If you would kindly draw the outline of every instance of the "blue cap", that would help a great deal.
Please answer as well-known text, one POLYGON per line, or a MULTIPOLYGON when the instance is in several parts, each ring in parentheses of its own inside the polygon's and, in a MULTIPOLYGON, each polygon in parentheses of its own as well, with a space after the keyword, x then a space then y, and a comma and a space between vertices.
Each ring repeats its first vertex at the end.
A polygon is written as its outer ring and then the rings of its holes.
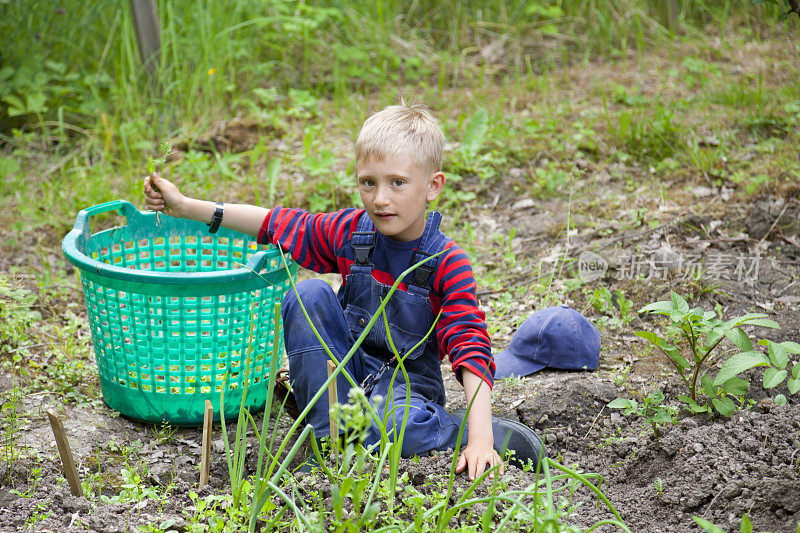
POLYGON ((508 349, 494 355, 496 367, 495 378, 500 379, 512 376, 525 376, 538 371, 545 367, 569 370, 595 370, 599 365, 600 335, 598 329, 585 317, 567 305, 550 307, 535 312, 521 324, 513 336, 508 349))

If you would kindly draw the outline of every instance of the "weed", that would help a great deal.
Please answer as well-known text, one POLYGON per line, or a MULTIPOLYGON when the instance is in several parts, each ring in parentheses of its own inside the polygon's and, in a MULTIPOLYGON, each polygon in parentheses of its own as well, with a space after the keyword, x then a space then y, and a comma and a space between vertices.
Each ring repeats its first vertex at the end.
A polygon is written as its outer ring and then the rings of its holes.
POLYGON ((684 59, 681 64, 686 71, 682 77, 684 83, 689 86, 694 88, 699 87, 705 87, 720 71, 719 66, 699 58, 693 56, 689 56, 684 59))
POLYGON ((30 309, 36 300, 36 295, 24 288, 18 280, 0 274, 0 355, 10 357, 3 357, 3 367, 7 369, 20 363, 25 357, 29 355, 28 351, 32 338, 29 333, 30 326, 42 319, 40 312, 30 309))
POLYGON ((663 495, 665 491, 665 483, 662 478, 658 477, 654 480, 653 484, 655 491, 656 489, 656 493, 659 497, 663 495))
POLYGON ((624 363, 612 369, 612 380, 614 384, 618 387, 623 387, 626 385, 628 378, 632 365, 629 363, 624 363))
POLYGON ((737 184, 744 183, 745 192, 749 195, 754 195, 761 187, 763 185, 770 182, 771 178, 764 174, 760 174, 752 175, 751 173, 743 171, 735 171, 730 177, 731 181, 737 184))
POLYGON ((588 301, 601 316, 597 319, 598 324, 606 325, 612 329, 621 330, 632 322, 636 315, 632 312, 633 302, 625 296, 625 292, 619 288, 613 292, 604 286, 596 287, 588 297, 588 301))
POLYGON ((608 130, 615 144, 627 152, 644 160, 658 162, 675 154, 681 134, 675 122, 675 117, 672 110, 662 106, 656 107, 652 113, 648 115, 635 110, 621 111, 615 118, 609 113, 605 94, 603 98, 605 119, 608 130))
POLYGON ((489 114, 485 108, 479 108, 473 114, 467 123, 459 150, 459 153, 464 163, 467 168, 474 168, 473 161, 486 141, 489 128, 489 114))
MULTIPOLYGON (((703 531, 705 533, 725 533, 724 529, 716 525, 710 521, 700 517, 694 516, 692 518, 703 531)), ((753 533, 753 525, 748 513, 744 513, 740 522, 739 531, 742 533, 753 533)), ((798 528, 800 531, 800 524, 798 524, 798 528)))
POLYGON ((172 526, 175 526, 177 522, 175 519, 168 519, 163 521, 156 524, 146 524, 143 526, 139 526, 140 530, 150 533, 172 533, 178 531, 172 526))
POLYGON ((572 177, 571 173, 561 168, 555 163, 549 162, 545 167, 537 167, 532 170, 532 181, 534 190, 540 197, 547 197, 552 195, 556 192, 562 191, 569 183, 572 177))
POLYGON ((507 158, 504 153, 487 145, 491 132, 496 137, 503 137, 499 132, 504 126, 498 117, 493 117, 491 121, 489 113, 485 108, 478 108, 470 117, 465 126, 460 145, 448 167, 457 175, 448 178, 455 178, 455 182, 461 181, 462 176, 477 176, 482 183, 497 176, 499 170, 507 165, 507 158))
POLYGON ((719 146, 710 145, 704 142, 696 141, 690 141, 684 151, 685 156, 693 167, 705 176, 721 174, 727 162, 727 156, 723 147, 719 146))
MULTIPOLYGON (((91 338, 85 322, 71 312, 64 312, 61 318, 62 323, 49 323, 46 330, 55 340, 49 342, 45 361, 34 377, 31 386, 37 386, 48 390, 78 404, 85 404, 99 399, 99 392, 94 385, 97 381, 96 373, 89 363, 91 359, 91 338)), ((28 364, 32 366, 38 364, 32 361, 28 364)))
POLYGON ((621 85, 615 84, 612 89, 611 96, 612 100, 616 103, 625 105, 629 107, 643 107, 648 105, 651 101, 650 99, 641 94, 639 87, 628 88, 621 85))
POLYGON ((751 109, 758 113, 763 109, 764 97, 763 77, 760 73, 755 79, 745 76, 735 82, 731 83, 720 92, 712 93, 709 96, 710 101, 739 109, 751 109))
POLYGON ((643 399, 641 405, 634 399, 617 398, 608 404, 608 407, 614 409, 622 409, 623 415, 636 415, 642 418, 649 423, 655 437, 659 438, 659 427, 669 424, 674 424, 676 420, 677 409, 672 406, 664 404, 665 396, 661 391, 653 391, 643 399))
POLYGON ((28 498, 32 497, 35 493, 39 483, 41 479, 41 467, 36 467, 31 470, 31 474, 32 478, 28 480, 28 489, 23 492, 16 489, 11 489, 9 492, 23 498, 28 498))
POLYGON ((783 137, 791 134, 792 122, 789 118, 772 114, 755 114, 744 118, 741 122, 742 129, 748 134, 758 139, 765 139, 771 137, 783 137))
POLYGON ((101 499, 106 503, 121 503, 130 502, 137 503, 147 499, 156 499, 160 497, 158 493, 154 488, 144 485, 142 476, 138 469, 125 466, 121 470, 121 480, 122 478, 121 490, 118 496, 108 498, 101 495, 101 499))
POLYGON ((23 399, 20 388, 16 384, 16 376, 14 376, 12 385, 7 398, 0 406, 4 421, 2 436, 3 440, 2 447, 2 454, 0 457, 2 460, 0 473, 7 482, 13 478, 14 466, 19 455, 18 444, 21 434, 19 430, 22 423, 23 409, 23 399))
POLYGON ((172 443, 175 439, 175 434, 177 430, 177 427, 172 425, 165 421, 163 421, 160 425, 154 426, 154 436, 156 441, 163 445, 167 445, 172 443))
POLYGON ((476 199, 476 193, 470 190, 463 190, 460 185, 465 180, 462 176, 448 172, 446 175, 446 180, 449 186, 447 193, 439 196, 432 205, 432 208, 438 208, 451 209, 461 205, 468 204, 476 199))
POLYGON ((26 526, 34 530, 36 529, 35 525, 49 517, 52 511, 48 509, 48 506, 46 502, 37 502, 35 507, 32 511, 29 517, 25 522, 26 526))

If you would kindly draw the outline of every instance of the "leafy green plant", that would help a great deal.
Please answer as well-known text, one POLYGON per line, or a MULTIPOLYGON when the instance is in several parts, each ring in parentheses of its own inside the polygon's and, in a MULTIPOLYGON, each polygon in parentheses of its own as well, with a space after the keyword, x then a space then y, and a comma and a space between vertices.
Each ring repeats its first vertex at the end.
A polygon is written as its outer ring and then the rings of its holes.
POLYGON ((35 493, 39 483, 41 479, 41 467, 36 467, 31 470, 31 477, 28 481, 29 486, 24 492, 16 489, 11 489, 9 492, 23 498, 30 498, 35 493))
MULTIPOLYGON (((718 386, 740 373, 755 367, 765 367, 762 382, 764 388, 769 389, 777 387, 785 381, 790 394, 794 395, 800 391, 800 362, 796 362, 789 368, 789 354, 796 355, 800 354, 800 344, 793 341, 786 341, 778 343, 765 339, 757 341, 759 345, 768 346, 768 357, 752 348, 752 344, 748 345, 743 341, 743 348, 749 349, 733 356, 723 363, 714 381, 714 385, 718 386)), ((787 400, 782 393, 775 397, 775 404, 785 404, 787 400)))
MULTIPOLYGON (((708 520, 694 515, 692 518, 698 526, 702 529, 704 533, 724 533, 727 531, 708 520)), ((752 521, 748 513, 744 513, 740 521, 739 528, 739 533, 753 533, 754 531, 752 521)), ((798 532, 800 532, 800 523, 798 523, 798 532)))
POLYGON ((588 296, 588 300, 595 310, 602 315, 597 321, 601 324, 605 324, 614 329, 621 329, 625 326, 629 325, 636 316, 632 311, 633 306, 633 302, 625 296, 625 292, 619 288, 613 292, 604 286, 599 286, 588 296))
POLYGON ((693 139, 688 142, 684 152, 686 157, 693 167, 706 176, 719 174, 724 168, 727 158, 724 146, 711 146, 697 140, 693 139))
POLYGON ((639 87, 633 87, 629 88, 625 86, 617 84, 614 84, 612 88, 611 94, 613 101, 619 104, 623 104, 629 107, 636 107, 645 106, 651 103, 651 99, 643 95, 642 95, 639 87))
POLYGON ((478 108, 467 121, 459 148, 453 155, 453 159, 446 166, 452 170, 455 175, 448 175, 448 179, 454 182, 460 181, 461 175, 479 177, 482 182, 496 177, 502 168, 506 167, 508 159, 505 153, 499 150, 486 146, 490 136, 496 140, 505 138, 507 131, 507 125, 501 122, 501 117, 490 117, 489 112, 484 108, 478 108))
POLYGON ((665 484, 662 478, 658 477, 654 480, 653 484, 654 488, 659 496, 663 495, 665 491, 665 484))
POLYGON ((36 502, 36 506, 32 510, 29 517, 25 523, 28 528, 35 530, 36 528, 35 524, 43 521, 51 515, 52 511, 45 502, 36 502))
POLYGON ((5 480, 9 482, 12 478, 16 461, 19 456, 19 451, 18 444, 22 435, 19 430, 23 422, 23 399, 21 391, 16 382, 16 376, 14 376, 14 380, 7 396, 0 405, 0 411, 3 420, 2 443, 2 451, 0 465, 2 468, 0 475, 5 480))
POLYGON ((30 309, 36 300, 36 295, 22 286, 19 280, 0 274, 0 355, 10 355, 9 359, 3 358, 3 366, 7 367, 13 363, 18 363, 27 352, 31 339, 29 331, 31 326, 42 319, 40 312, 30 309))
POLYGON ((605 121, 609 133, 616 144, 631 154, 647 161, 660 161, 675 154, 680 137, 680 133, 672 110, 662 106, 658 106, 649 114, 644 113, 637 109, 626 110, 619 112, 614 118, 609 111, 605 94, 603 96, 605 121))
POLYGON ((30 386, 40 387, 60 395, 63 399, 80 404, 86 404, 99 397, 100 393, 97 386, 97 374, 90 363, 92 350, 90 337, 86 322, 71 312, 62 312, 61 321, 46 323, 44 330, 55 338, 46 344, 46 364, 39 367, 37 361, 31 360, 27 363, 38 371, 32 373, 32 381, 30 386))
POLYGON ((475 158, 487 139, 489 128, 489 116, 488 111, 484 108, 478 108, 469 119, 466 126, 459 150, 461 156, 468 167, 472 166, 470 162, 475 158))
POLYGON ((753 343, 742 328, 746 326, 759 326, 771 328, 779 328, 778 324, 761 313, 750 313, 724 321, 716 317, 716 311, 705 311, 699 307, 691 308, 683 297, 672 291, 670 300, 655 302, 643 307, 639 312, 666 315, 669 321, 663 337, 649 331, 636 331, 636 335, 650 342, 667 356, 688 393, 679 397, 693 413, 717 411, 725 416, 731 416, 736 408, 734 398, 742 404, 742 397, 750 384, 737 376, 742 372, 755 366, 770 366, 770 360, 753 350, 753 343), (715 380, 708 375, 712 367, 721 360, 723 364, 715 380), (700 391, 706 395, 705 399, 700 396, 700 391))
POLYGON ((569 184, 571 177, 570 172, 559 167, 556 163, 551 162, 543 167, 535 167, 532 171, 532 180, 534 188, 537 194, 543 197, 548 197, 563 189, 569 184))
POLYGON ((741 171, 736 171, 730 177, 731 181, 737 184, 744 184, 745 191, 748 195, 752 195, 756 193, 762 185, 768 183, 772 180, 768 175, 761 173, 757 174, 753 174, 749 172, 741 171))
POLYGON ((641 404, 634 399, 617 398, 608 404, 608 407, 614 409, 622 409, 623 415, 635 415, 644 419, 650 426, 655 437, 659 438, 659 428, 668 424, 674 424, 676 420, 677 408, 664 403, 665 397, 662 392, 657 390, 652 392, 642 400, 641 404))
POLYGON ((156 499, 160 496, 155 489, 145 484, 141 474, 138 469, 126 466, 121 469, 121 477, 122 481, 120 494, 108 500, 113 501, 118 498, 118 502, 139 502, 148 499, 156 499))

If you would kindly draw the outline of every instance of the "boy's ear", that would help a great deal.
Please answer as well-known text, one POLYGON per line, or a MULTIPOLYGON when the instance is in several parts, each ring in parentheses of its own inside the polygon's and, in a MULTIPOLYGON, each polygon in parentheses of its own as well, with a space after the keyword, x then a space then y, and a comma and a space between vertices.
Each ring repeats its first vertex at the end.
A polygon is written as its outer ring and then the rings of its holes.
POLYGON ((438 196, 442 190, 446 181, 446 178, 443 172, 440 171, 433 174, 429 180, 427 196, 426 197, 427 201, 431 202, 435 200, 438 196))

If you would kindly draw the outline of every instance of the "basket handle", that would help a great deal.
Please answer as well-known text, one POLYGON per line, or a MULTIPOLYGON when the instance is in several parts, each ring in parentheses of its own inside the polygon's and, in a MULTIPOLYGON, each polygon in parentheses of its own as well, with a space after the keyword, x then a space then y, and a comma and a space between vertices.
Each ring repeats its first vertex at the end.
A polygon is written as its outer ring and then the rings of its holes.
POLYGON ((76 237, 80 236, 85 243, 89 238, 91 229, 90 220, 93 216, 112 211, 117 211, 126 218, 126 223, 131 217, 141 216, 137 208, 130 202, 123 200, 113 200, 108 202, 85 208, 79 212, 72 230, 69 232, 76 237))
MULTIPOLYGON (((245 265, 245 268, 254 272, 259 273, 264 267, 264 263, 268 260, 269 256, 268 252, 263 250, 257 252, 249 259, 245 265)), ((290 257, 287 253, 286 256, 288 260, 290 257)))
POLYGON ((129 202, 124 200, 113 200, 105 203, 86 208, 80 211, 77 216, 75 226, 76 229, 83 230, 83 225, 88 224, 89 218, 99 214, 115 210, 119 211, 119 213, 127 218, 138 212, 135 206, 129 202))

